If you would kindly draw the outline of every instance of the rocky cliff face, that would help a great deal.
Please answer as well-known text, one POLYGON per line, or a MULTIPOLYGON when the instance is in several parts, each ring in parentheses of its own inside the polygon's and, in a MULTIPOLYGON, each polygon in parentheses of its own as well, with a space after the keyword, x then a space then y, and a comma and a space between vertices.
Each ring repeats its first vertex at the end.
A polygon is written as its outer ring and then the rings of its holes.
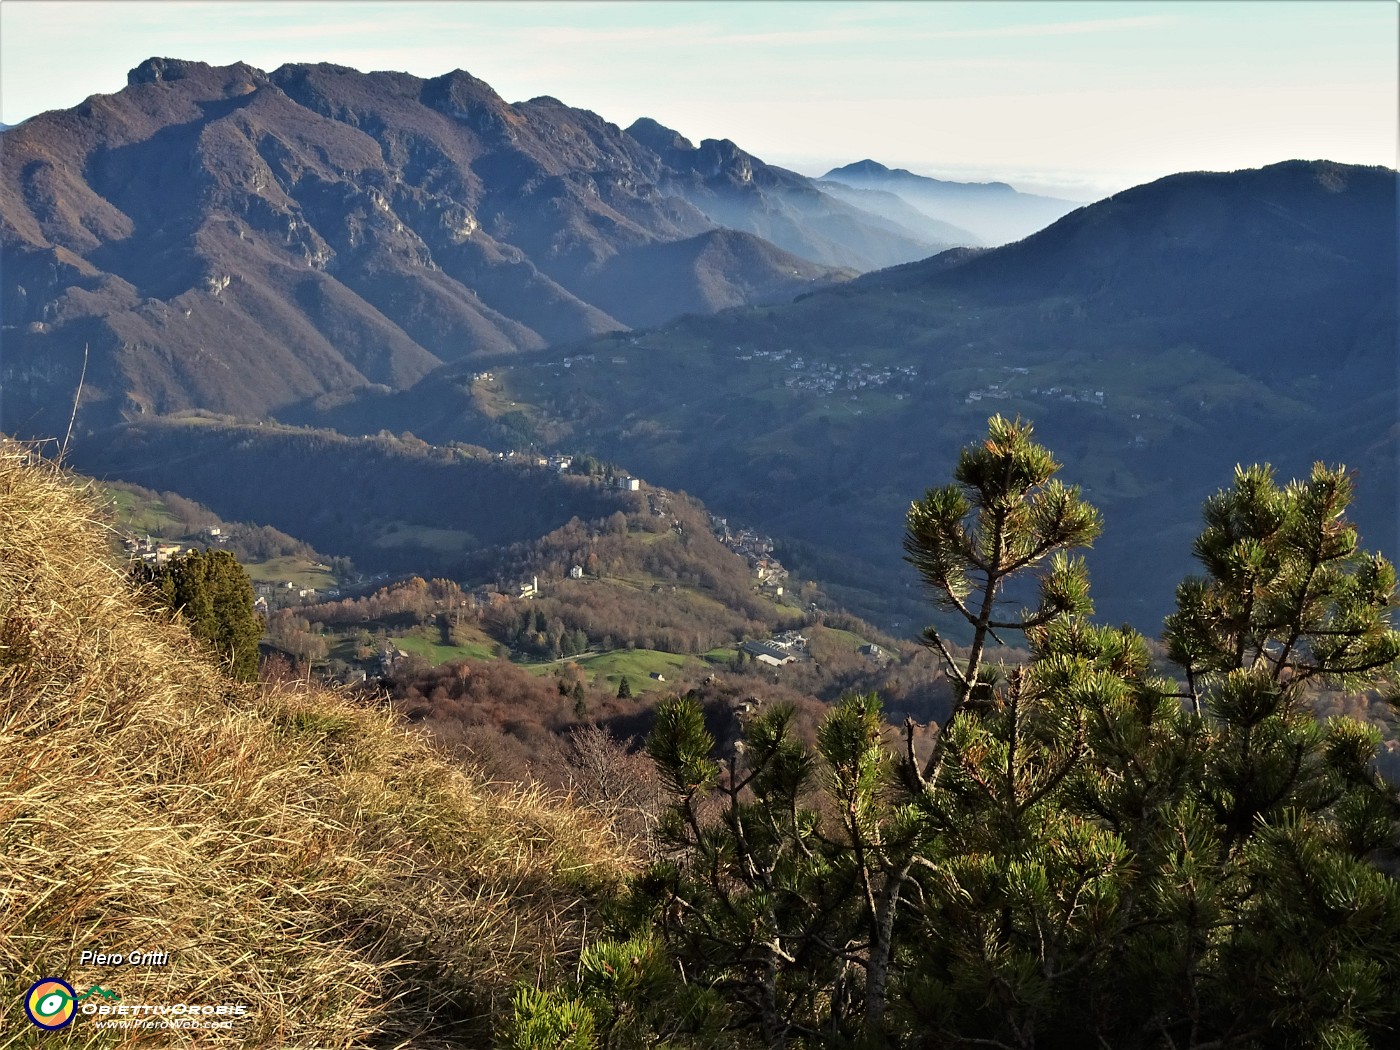
MULTIPOLYGON (((63 426, 86 359, 82 415, 92 422, 197 407, 252 416, 323 394, 371 386, 406 387, 446 361, 534 349, 688 311, 784 298, 849 275, 836 266, 867 267, 853 252, 795 258, 769 245, 716 252, 713 235, 723 223, 672 189, 679 177, 653 149, 597 116, 545 97, 510 105, 483 82, 460 70, 428 81, 400 73, 368 73, 330 65, 289 65, 273 71, 153 58, 131 71, 126 88, 6 130, 0 189, 1 308, 5 339, 3 427, 19 433, 51 433, 63 426), (627 285, 663 247, 671 281, 648 281, 644 309, 633 309, 627 285)), ((734 171, 754 163, 733 149, 709 162, 734 171)), ((867 238, 884 238, 879 218, 871 217, 867 238)))

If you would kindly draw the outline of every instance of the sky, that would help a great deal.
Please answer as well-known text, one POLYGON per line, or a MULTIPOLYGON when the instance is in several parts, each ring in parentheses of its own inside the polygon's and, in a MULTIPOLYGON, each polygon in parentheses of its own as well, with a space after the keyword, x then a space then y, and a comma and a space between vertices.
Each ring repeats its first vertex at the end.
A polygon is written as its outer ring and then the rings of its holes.
POLYGON ((43 110, 72 107, 90 95, 121 90, 128 70, 154 55, 225 64, 241 60, 268 71, 286 62, 331 61, 364 70, 391 68, 430 78, 459 67, 484 80, 510 102, 548 94, 624 126, 647 115, 693 139, 728 138, 760 158, 811 175, 863 158, 947 179, 1002 179, 1021 189, 1087 201, 1178 170, 1234 170, 1297 158, 1397 166, 1400 6, 1393 0, 1195 0, 1099 2, 982 0, 670 2, 581 2, 460 0, 372 2, 276 0, 0 0, 0 121, 11 125, 43 110))

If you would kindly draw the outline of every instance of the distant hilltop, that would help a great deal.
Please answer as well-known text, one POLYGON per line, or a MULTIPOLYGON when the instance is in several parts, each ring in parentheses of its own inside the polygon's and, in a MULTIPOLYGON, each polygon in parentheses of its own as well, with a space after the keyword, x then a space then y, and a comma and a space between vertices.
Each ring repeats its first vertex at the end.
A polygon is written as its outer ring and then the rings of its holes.
POLYGON ((985 244, 995 245, 1021 239, 1081 206, 1077 202, 1019 192, 1004 182, 969 183, 948 181, 918 175, 904 169, 891 169, 873 160, 867 159, 828 171, 818 182, 824 186, 838 184, 857 189, 892 193, 914 208, 932 218, 956 224, 971 231, 985 244))
POLYGON ((964 189, 972 192, 993 188, 1005 192, 1016 192, 1009 184, 1001 182, 980 182, 968 183, 942 180, 915 174, 903 168, 890 168, 870 158, 830 170, 821 178, 836 181, 855 181, 863 179, 882 179, 888 181, 908 181, 918 184, 928 183, 943 187, 964 189))

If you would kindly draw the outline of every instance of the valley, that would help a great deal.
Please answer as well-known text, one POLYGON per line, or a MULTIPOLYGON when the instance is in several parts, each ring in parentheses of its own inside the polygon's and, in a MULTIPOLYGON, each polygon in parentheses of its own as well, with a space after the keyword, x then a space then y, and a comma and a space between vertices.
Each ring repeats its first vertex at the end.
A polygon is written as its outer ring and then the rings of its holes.
POLYGON ((592 451, 628 463, 656 483, 686 490, 781 537, 792 563, 856 612, 899 634, 917 631, 922 601, 899 557, 903 509, 936 477, 947 473, 956 448, 993 413, 1030 419, 1066 462, 1067 473, 1109 516, 1110 528, 1089 559, 1106 583, 1099 593, 1102 614, 1149 628, 1170 607, 1174 583, 1191 570, 1192 507, 1227 481, 1236 463, 1265 461, 1296 474, 1318 459, 1348 463, 1361 479, 1357 515, 1384 550, 1396 544, 1397 477, 1394 274, 1387 222, 1394 211, 1393 173, 1357 169, 1336 183, 1329 167, 1293 164, 1262 172, 1168 180, 1084 209, 1023 242, 987 253, 960 253, 874 274, 784 306, 741 308, 492 365, 490 375, 444 370, 402 394, 369 394, 328 410, 289 416, 352 430, 405 427, 433 441, 489 436, 592 451), (1165 293, 1161 277, 1175 263, 1191 271, 1206 238, 1213 274, 1194 273, 1200 294, 1165 293), (1131 551, 1145 535, 1159 555, 1143 566, 1131 551), (1234 226, 1203 221, 1228 201, 1234 226), (1323 232, 1295 242, 1300 224, 1323 232))
MULTIPOLYGON (((564 476, 561 491, 572 498, 552 514, 569 520, 540 536, 528 515, 494 546, 470 551, 461 530, 433 538, 441 530, 361 519, 402 542, 353 548, 360 557, 328 556, 274 528, 230 522, 184 497, 123 484, 105 490, 113 508, 114 536, 126 537, 123 556, 163 560, 188 547, 233 550, 246 566, 267 625, 268 651, 311 673, 346 682, 403 677, 450 661, 508 659, 538 675, 569 677, 600 697, 616 694, 625 678, 633 695, 694 687, 704 679, 746 670, 768 684, 780 680, 799 693, 832 699, 856 683, 881 684, 895 702, 912 690, 914 706, 940 703, 936 669, 923 649, 896 641, 847 615, 812 582, 793 579, 772 553, 772 540, 710 514, 696 500, 649 486, 630 492, 600 474, 564 476), (796 630, 807 632, 788 667, 758 660, 742 646, 796 630), (860 658, 858 650, 873 643, 885 658, 860 658), (426 553, 433 548, 460 559, 434 562, 426 553), (432 577, 424 562, 454 578, 432 577), (579 518, 611 507, 607 517, 579 518)), ((313 511, 322 490, 308 485, 303 502, 276 520, 302 520, 301 534, 331 545, 343 535, 313 511)), ((484 456, 479 464, 512 482, 560 475, 559 466, 484 456)), ((237 502, 217 487, 199 488, 215 506, 277 515, 278 504, 237 502)), ((402 474, 425 450, 402 450, 378 470, 402 474)), ((358 445, 358 455, 380 460, 399 442, 378 439, 358 445)), ((179 460, 154 482, 180 481, 179 460)), ((190 440, 176 423, 172 440, 187 448, 190 440)), ((238 465, 219 465, 216 474, 241 474, 238 465)), ((196 425, 203 433, 217 430, 208 420, 196 425)), ((438 482, 435 490, 449 493, 451 483, 438 482)))

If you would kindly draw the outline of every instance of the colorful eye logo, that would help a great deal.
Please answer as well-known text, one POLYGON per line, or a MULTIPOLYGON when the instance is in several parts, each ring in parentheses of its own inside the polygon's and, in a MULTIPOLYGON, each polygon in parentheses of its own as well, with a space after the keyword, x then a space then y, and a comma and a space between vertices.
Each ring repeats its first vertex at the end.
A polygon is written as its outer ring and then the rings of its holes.
POLYGON ((67 982, 56 978, 45 978, 32 985, 26 996, 25 1004, 28 1017, 34 1025, 47 1030, 61 1029, 72 1021, 75 1011, 75 991, 67 982))

